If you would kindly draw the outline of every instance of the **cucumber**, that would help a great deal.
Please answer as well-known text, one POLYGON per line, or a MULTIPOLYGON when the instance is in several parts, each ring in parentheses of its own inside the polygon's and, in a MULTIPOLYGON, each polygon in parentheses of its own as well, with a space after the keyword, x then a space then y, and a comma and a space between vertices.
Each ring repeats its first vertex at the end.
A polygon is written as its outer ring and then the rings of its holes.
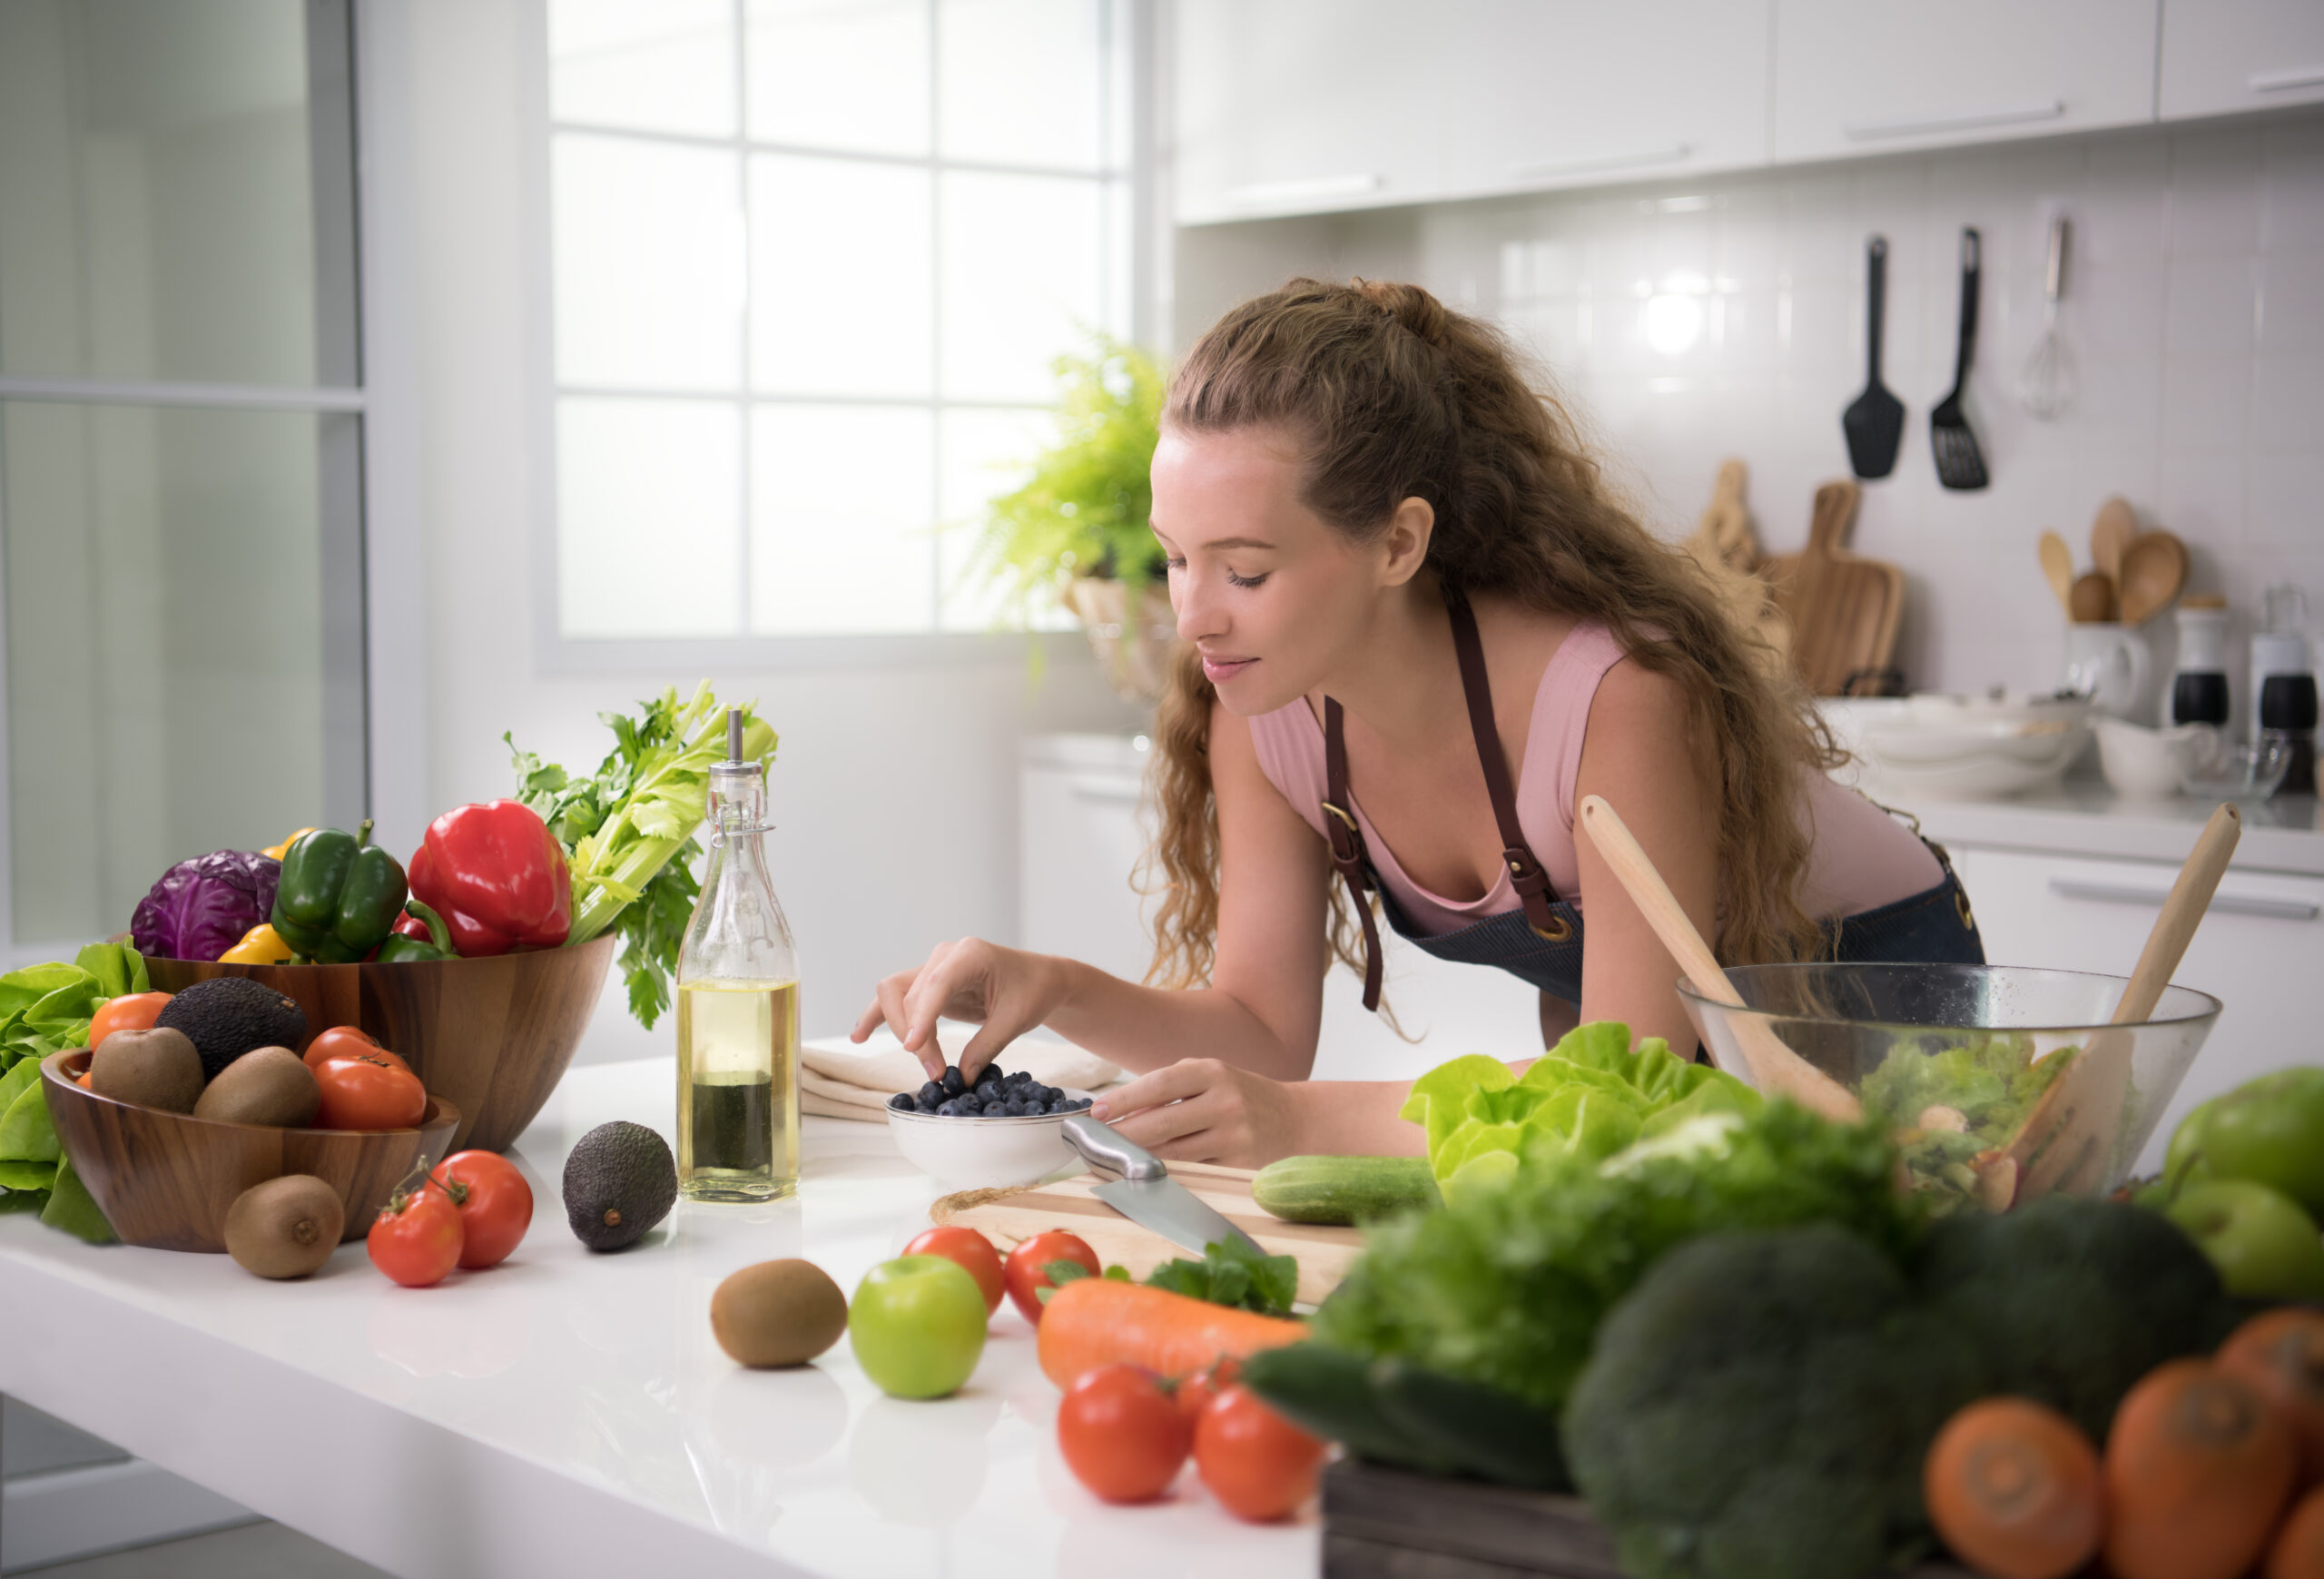
POLYGON ((1456 1461, 1414 1444, 1380 1409, 1373 1393, 1366 1358, 1307 1340, 1264 1350, 1243 1360, 1239 1380, 1289 1420, 1315 1436, 1340 1443, 1358 1458, 1439 1475, 1455 1472, 1456 1461))
POLYGON ((1346 1225, 1361 1223, 1412 1207, 1438 1207, 1442 1200, 1425 1159, 1413 1158, 1305 1156, 1283 1159, 1261 1169, 1251 1184, 1254 1201, 1271 1215, 1290 1221, 1346 1225))
POLYGON ((1449 1459, 1460 1472, 1501 1484, 1537 1490, 1571 1491, 1572 1485, 1562 1454, 1556 1415, 1499 1388, 1448 1375, 1391 1357, 1373 1362, 1366 1372, 1375 1409, 1415 1450, 1449 1459))

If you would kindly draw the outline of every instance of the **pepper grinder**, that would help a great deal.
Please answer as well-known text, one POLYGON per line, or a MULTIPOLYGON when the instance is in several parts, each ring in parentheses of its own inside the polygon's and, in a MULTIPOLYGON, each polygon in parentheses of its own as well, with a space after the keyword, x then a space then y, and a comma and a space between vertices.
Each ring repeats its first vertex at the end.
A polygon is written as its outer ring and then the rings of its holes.
POLYGON ((2171 696, 2171 724, 2202 724, 2223 729, 2230 720, 2230 704, 2225 656, 2229 617, 2224 597, 2216 593, 2195 593, 2182 598, 2175 617, 2178 636, 2177 659, 2171 696))
POLYGON ((2252 637, 2256 738, 2261 743, 2279 737, 2290 747, 2291 759, 2277 794, 2316 794, 2315 746, 2319 708, 2313 654, 2304 629, 2308 611, 2304 593, 2297 587, 2285 582, 2269 588, 2263 598, 2265 627, 2252 637))

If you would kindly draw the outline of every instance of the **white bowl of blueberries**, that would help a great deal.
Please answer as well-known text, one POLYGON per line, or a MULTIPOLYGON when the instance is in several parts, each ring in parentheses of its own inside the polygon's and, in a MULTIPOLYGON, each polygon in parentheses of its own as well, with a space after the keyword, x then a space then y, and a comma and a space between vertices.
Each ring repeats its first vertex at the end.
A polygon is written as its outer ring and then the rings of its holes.
POLYGON ((917 1092, 901 1092, 890 1099, 888 1115, 891 1134, 903 1158, 953 1189, 1000 1189, 1034 1182, 1078 1159, 1062 1139, 1061 1125, 1067 1114, 1089 1110, 1095 1099, 1088 1092, 1040 1084, 1022 1070, 1005 1073, 997 1066, 988 1066, 971 1085, 955 1066, 947 1066, 941 1080, 926 1082, 917 1092))

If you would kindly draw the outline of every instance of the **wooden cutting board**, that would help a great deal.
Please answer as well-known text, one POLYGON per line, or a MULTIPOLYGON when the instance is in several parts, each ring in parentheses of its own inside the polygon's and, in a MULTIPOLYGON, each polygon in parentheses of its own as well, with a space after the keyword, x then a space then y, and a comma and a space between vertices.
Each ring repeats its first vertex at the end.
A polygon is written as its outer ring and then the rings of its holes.
MULTIPOLYGON (((1084 1239, 1105 1263, 1124 1265, 1134 1277, 1142 1278, 1165 1262, 1190 1253, 1134 1223, 1093 1195, 1099 1177, 1087 1174, 1062 1181, 1012 1189, 967 1191, 941 1198, 930 1208, 931 1221, 972 1227, 992 1239, 1004 1256, 1019 1242, 1039 1232, 1061 1228, 1084 1239)), ((1252 1237, 1269 1254, 1291 1254, 1299 1264, 1298 1300, 1316 1303, 1335 1288, 1362 1248, 1362 1232, 1353 1228, 1286 1222, 1265 1213, 1251 1198, 1252 1171, 1190 1163, 1172 1163, 1168 1175, 1252 1237)))
POLYGON ((1850 553, 1845 547, 1861 494, 1855 482, 1841 480, 1825 484, 1817 491, 1808 544, 1801 553, 1773 557, 1766 566, 1777 603, 1790 623, 1792 663, 1813 696, 1830 696, 1855 695, 1885 695, 1880 678, 1893 660, 1905 596, 1904 572, 1893 566, 1850 553))

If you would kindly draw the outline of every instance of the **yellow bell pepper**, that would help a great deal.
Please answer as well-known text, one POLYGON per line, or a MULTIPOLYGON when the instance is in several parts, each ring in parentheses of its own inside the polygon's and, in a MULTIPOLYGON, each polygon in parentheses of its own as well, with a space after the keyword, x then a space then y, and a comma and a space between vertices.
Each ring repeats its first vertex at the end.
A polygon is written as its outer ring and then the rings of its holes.
POLYGON ((306 834, 317 831, 311 827, 305 827, 296 831, 279 844, 268 847, 261 853, 279 862, 284 858, 290 846, 306 834))
POLYGON ((293 952, 271 923, 261 923, 251 929, 232 947, 220 956, 220 962, 254 964, 271 964, 293 959, 293 952))

